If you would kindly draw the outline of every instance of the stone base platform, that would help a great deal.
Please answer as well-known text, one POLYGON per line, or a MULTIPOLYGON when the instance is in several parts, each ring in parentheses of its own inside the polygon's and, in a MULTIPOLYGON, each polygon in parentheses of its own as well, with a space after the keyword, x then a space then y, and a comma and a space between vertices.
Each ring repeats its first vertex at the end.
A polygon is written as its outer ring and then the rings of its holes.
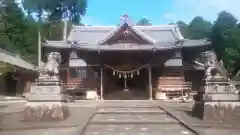
POLYGON ((224 101, 226 102, 205 102, 204 105, 204 115, 203 119, 205 120, 224 121, 229 121, 240 120, 240 102, 228 102, 224 101))
POLYGON ((193 116, 197 117, 204 120, 209 121, 221 122, 223 121, 231 123, 234 123, 234 121, 239 121, 240 119, 240 102, 229 102, 225 101, 215 102, 214 102, 199 101, 195 102, 192 112, 193 116))
POLYGON ((30 102, 26 103, 26 106, 24 110, 24 120, 29 121, 48 121, 59 120, 63 120, 69 116, 69 110, 67 104, 68 103, 60 102, 30 102))

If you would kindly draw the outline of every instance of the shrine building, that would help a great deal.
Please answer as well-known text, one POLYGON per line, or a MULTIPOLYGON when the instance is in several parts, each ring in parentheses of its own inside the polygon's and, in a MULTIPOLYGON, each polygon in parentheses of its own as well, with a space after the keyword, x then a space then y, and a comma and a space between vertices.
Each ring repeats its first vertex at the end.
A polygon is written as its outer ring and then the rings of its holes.
POLYGON ((79 92, 84 94, 88 91, 96 91, 100 99, 109 100, 116 100, 153 99, 161 99, 163 95, 172 98, 186 95, 191 91, 202 91, 204 88, 203 76, 204 78, 204 67, 196 65, 194 61, 199 57, 201 53, 207 50, 211 50, 210 42, 206 39, 194 40, 185 39, 182 35, 177 25, 157 25, 141 26, 135 25, 126 15, 121 18, 119 25, 113 26, 72 26, 70 31, 67 35, 67 25, 63 31, 63 40, 59 41, 51 41, 47 40, 42 43, 42 50, 43 56, 50 52, 60 52, 62 57, 62 63, 60 67, 60 76, 66 92, 79 92))

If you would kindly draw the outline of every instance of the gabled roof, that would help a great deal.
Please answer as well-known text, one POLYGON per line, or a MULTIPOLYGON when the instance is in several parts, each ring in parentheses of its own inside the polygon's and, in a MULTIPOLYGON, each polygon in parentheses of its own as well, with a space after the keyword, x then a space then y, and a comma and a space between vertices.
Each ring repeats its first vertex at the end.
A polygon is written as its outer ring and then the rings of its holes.
MULTIPOLYGON (((116 48, 120 50, 126 50, 129 48, 119 48, 122 44, 118 46, 108 46, 106 41, 112 38, 113 40, 113 36, 125 27, 129 28, 134 35, 138 35, 134 37, 136 37, 142 41, 147 41, 142 43, 140 49, 147 49, 155 48, 159 49, 168 48, 191 47, 202 46, 208 45, 211 43, 205 40, 185 40, 180 31, 178 25, 160 25, 142 26, 132 25, 126 18, 122 24, 118 26, 73 26, 68 36, 67 41, 48 41, 42 45, 47 47, 64 48, 76 48, 81 49, 83 48, 91 50, 105 48, 103 49, 113 50, 116 48), (149 48, 149 46, 145 46, 143 45, 153 45, 149 48)), ((133 47, 129 49, 134 49, 133 47)), ((134 47, 134 42, 133 45, 134 47)))
MULTIPOLYGON (((105 39, 114 33, 120 27, 114 26, 73 26, 71 31, 68 37, 68 41, 76 42, 80 45, 97 45, 97 44, 105 39)), ((178 28, 176 25, 168 25, 150 26, 137 26, 135 25, 130 27, 140 35, 146 38, 151 41, 160 42, 172 42, 177 41, 182 39, 182 35, 177 34, 178 28)))
POLYGON ((100 40, 99 44, 103 44, 108 40, 112 38, 110 37, 112 37, 116 34, 122 29, 127 28, 131 29, 134 33, 135 34, 137 35, 148 43, 150 44, 154 44, 155 42, 156 41, 142 32, 138 30, 133 27, 127 22, 126 22, 122 24, 118 27, 117 27, 108 33, 107 34, 105 38, 101 41, 100 40))

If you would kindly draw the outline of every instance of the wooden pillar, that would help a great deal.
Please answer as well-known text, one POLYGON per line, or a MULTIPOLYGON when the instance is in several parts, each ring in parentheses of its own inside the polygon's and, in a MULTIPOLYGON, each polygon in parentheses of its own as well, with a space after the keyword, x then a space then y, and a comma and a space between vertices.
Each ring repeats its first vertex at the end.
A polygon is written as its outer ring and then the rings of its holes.
POLYGON ((149 82, 149 100, 153 100, 152 95, 153 97, 152 88, 152 71, 151 66, 149 63, 148 68, 149 82))
POLYGON ((100 70, 100 99, 103 100, 103 67, 101 65, 100 70))

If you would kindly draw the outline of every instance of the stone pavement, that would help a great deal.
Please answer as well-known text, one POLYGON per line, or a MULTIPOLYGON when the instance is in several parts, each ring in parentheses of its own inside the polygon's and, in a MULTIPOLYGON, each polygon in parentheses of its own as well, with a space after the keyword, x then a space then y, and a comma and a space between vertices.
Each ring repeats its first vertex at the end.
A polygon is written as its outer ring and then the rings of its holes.
POLYGON ((166 112, 162 109, 158 108, 158 105, 154 104, 154 101, 105 101, 100 104, 98 108, 96 113, 91 118, 85 127, 82 133, 78 135, 164 135, 196 135, 196 133, 191 130, 176 119, 171 116, 166 112))
POLYGON ((71 115, 66 120, 57 122, 28 122, 22 121, 22 113, 25 102, 5 103, 4 104, 0 103, 0 135, 72 135, 111 135, 129 135, 127 134, 134 135, 159 135, 157 134, 166 135, 182 135, 186 134, 191 135, 199 134, 214 135, 239 135, 240 131, 240 128, 228 127, 219 127, 212 123, 207 123, 192 117, 188 114, 192 107, 192 103, 161 102, 163 101, 142 101, 77 101, 74 103, 68 103, 69 105, 71 115))
POLYGON ((54 122, 29 122, 23 121, 23 113, 24 103, 17 103, 18 105, 17 106, 12 104, 11 103, 9 107, 6 107, 6 105, 4 110, 0 111, 0 135, 53 135, 77 135, 82 129, 86 123, 93 114, 94 113, 97 106, 97 103, 89 102, 85 102, 87 103, 69 103, 70 117, 62 121, 54 122))
POLYGON ((225 122, 218 123, 214 122, 207 122, 194 117, 192 117, 191 112, 194 102, 186 103, 167 102, 159 102, 156 104, 158 104, 164 108, 173 115, 179 119, 183 120, 186 123, 190 126, 196 129, 197 129, 207 135, 239 135, 240 133, 240 121, 237 123, 230 123, 232 124, 225 122))

